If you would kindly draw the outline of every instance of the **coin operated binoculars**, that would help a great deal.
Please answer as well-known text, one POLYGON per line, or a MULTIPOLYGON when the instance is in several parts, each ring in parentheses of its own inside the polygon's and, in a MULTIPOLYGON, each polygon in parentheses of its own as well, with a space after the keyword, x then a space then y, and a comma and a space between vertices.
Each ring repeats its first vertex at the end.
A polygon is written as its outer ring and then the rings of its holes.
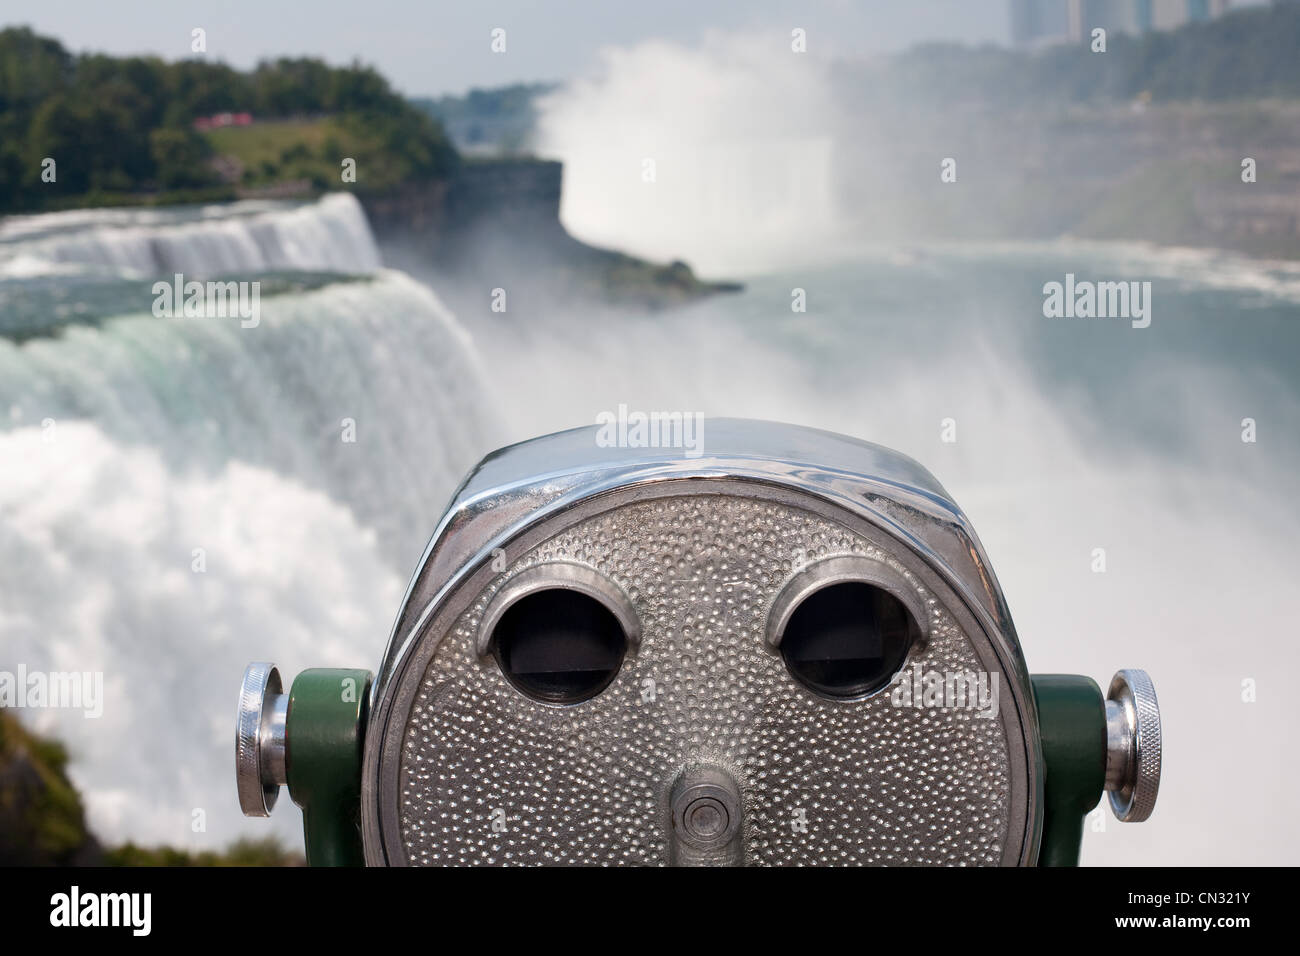
POLYGON ((1155 805, 1161 766, 1161 726, 1152 682, 1143 670, 1119 670, 1105 695, 1089 677, 1029 674, 1003 595, 968 518, 926 469, 897 452, 828 432, 754 421, 712 419, 702 455, 671 448, 602 448, 596 428, 576 429, 509 447, 485 457, 457 491, 413 577, 378 670, 307 670, 286 691, 273 664, 250 664, 241 689, 236 746, 238 797, 246 815, 268 816, 283 785, 303 811, 308 863, 316 865, 734 865, 1076 865, 1084 817, 1106 793, 1120 821, 1145 821, 1155 805))

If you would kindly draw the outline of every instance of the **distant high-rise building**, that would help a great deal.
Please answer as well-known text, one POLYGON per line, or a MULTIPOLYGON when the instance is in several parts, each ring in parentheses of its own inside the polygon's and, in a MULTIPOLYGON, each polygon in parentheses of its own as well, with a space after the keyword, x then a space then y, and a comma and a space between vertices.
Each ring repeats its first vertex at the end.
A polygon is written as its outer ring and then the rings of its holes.
POLYGON ((1069 36, 1068 0, 1010 0, 1011 27, 1013 43, 1018 46, 1030 46, 1063 41, 1069 36))
POLYGON ((1012 41, 1018 46, 1035 46, 1065 42, 1079 42, 1091 36, 1092 30, 1099 27, 1111 32, 1141 33, 1149 31, 1174 29, 1188 22, 1219 17, 1229 8, 1231 0, 1010 0, 1012 41))

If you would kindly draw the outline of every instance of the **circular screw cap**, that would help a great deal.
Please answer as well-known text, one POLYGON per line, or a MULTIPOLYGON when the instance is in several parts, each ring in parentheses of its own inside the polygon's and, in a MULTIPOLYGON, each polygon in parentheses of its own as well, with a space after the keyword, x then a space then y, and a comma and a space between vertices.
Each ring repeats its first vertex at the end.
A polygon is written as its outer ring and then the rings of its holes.
POLYGON ((742 828, 742 803, 739 789, 730 774, 718 767, 706 766, 684 771, 674 784, 670 797, 672 856, 677 865, 735 865, 741 863, 743 858, 738 839, 742 828))
POLYGON ((1159 790, 1162 760, 1162 729, 1157 696, 1149 675, 1142 669, 1127 669, 1116 672, 1108 689, 1106 706, 1108 743, 1106 787, 1113 812, 1121 822, 1142 822, 1149 818, 1154 808, 1159 790))

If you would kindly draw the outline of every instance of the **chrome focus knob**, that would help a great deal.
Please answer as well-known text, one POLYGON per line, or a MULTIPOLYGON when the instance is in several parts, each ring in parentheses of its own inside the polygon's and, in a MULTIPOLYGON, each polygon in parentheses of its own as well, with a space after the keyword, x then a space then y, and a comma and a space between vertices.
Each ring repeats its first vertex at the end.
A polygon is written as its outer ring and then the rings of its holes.
POLYGON ((280 787, 287 783, 286 760, 286 722, 289 698, 283 691, 280 675, 274 664, 254 661, 246 668, 241 686, 236 733, 236 781, 241 810, 247 816, 269 816, 279 794, 280 787))
POLYGON ((1105 785, 1114 814, 1122 822, 1142 822, 1149 818, 1155 806, 1160 783, 1162 754, 1162 729, 1156 692, 1148 674, 1142 669, 1126 669, 1116 672, 1108 689, 1106 705, 1107 733, 1107 756, 1105 785))

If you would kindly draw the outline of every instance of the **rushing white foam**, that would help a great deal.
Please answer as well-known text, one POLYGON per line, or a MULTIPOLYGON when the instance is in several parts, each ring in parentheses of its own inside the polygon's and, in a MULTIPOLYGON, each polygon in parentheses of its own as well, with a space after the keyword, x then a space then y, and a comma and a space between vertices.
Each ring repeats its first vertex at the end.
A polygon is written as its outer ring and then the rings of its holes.
POLYGON ((1263 259, 1228 250, 1160 245, 1143 241, 1096 240, 1067 237, 1049 240, 943 241, 913 241, 901 247, 896 243, 846 243, 828 257, 837 261, 892 261, 903 256, 909 265, 923 256, 974 262, 1051 263, 1051 270, 1068 269, 1074 263, 1106 276, 1166 280, 1165 288, 1210 289, 1254 295, 1288 304, 1300 304, 1300 261, 1263 259))
POLYGON ((490 384, 470 339, 431 290, 399 272, 383 271, 371 279, 333 284, 309 293, 265 298, 257 328, 242 328, 239 319, 124 317, 96 327, 72 327, 58 338, 33 340, 20 347, 0 339, 0 406, 13 426, 89 418, 115 439, 159 449, 170 462, 216 469, 233 459, 251 462, 323 489, 377 530, 394 563, 412 562, 454 483, 498 435, 497 390, 490 384), (356 441, 345 441, 345 420, 354 423, 356 441))
MULTIPOLYGON (((231 786, 231 694, 247 661, 272 656, 288 676, 307 666, 375 666, 400 601, 402 586, 459 477, 500 439, 494 392, 469 338, 430 290, 400 273, 382 270, 376 277, 264 300, 260 326, 244 329, 237 320, 124 317, 20 345, 0 344, 0 532, 0 663, 44 670, 103 670, 106 696, 103 719, 89 721, 64 710, 26 714, 72 747, 72 775, 86 797, 93 829, 104 839, 215 848, 267 827, 239 820, 231 786), (193 810, 206 811, 206 832, 191 831, 193 810), (196 549, 202 549, 205 571, 195 572, 196 549)), ((298 845, 294 810, 281 809, 274 827, 298 845)))
MULTIPOLYGON (((155 450, 113 440, 94 424, 69 421, 51 437, 39 426, 0 434, 4 479, 0 484, 0 563, 5 569, 0 615, 4 667, 104 673, 103 715, 96 720, 59 708, 22 712, 24 721, 69 745, 71 777, 84 795, 91 829, 103 838, 190 847, 222 847, 242 833, 261 832, 240 818, 233 790, 232 692, 246 662, 274 654, 287 677, 308 666, 365 666, 379 657, 405 578, 383 559, 374 533, 359 525, 347 506, 266 469, 232 461, 210 473, 173 467, 155 450), (199 810, 205 830, 192 829, 199 810)), ((298 844, 297 815, 284 800, 274 828, 291 845, 298 844)))
POLYGON ((656 259, 683 258, 705 274, 744 273, 789 263, 813 248, 832 243, 842 227, 832 192, 832 89, 823 59, 791 53, 789 36, 778 33, 762 36, 710 36, 702 47, 690 49, 658 41, 604 51, 599 72, 570 84, 540 103, 538 150, 565 161, 562 221, 577 237, 656 259))
MULTIPOLYGON (((12 278, 99 271, 114 275, 249 273, 281 268, 371 272, 372 276, 263 300, 256 329, 228 319, 154 318, 147 284, 141 284, 137 312, 18 344, 0 338, 0 662, 40 670, 103 671, 106 697, 102 718, 90 721, 71 711, 34 711, 22 717, 69 744, 72 776, 84 794, 93 831, 106 840, 217 848, 240 835, 269 832, 239 818, 231 789, 231 692, 247 661, 273 655, 289 676, 305 666, 371 666, 378 658, 411 568, 458 478, 498 440, 495 395, 468 336, 431 290, 401 273, 382 270, 364 214, 353 197, 339 194, 309 205, 251 204, 184 210, 77 211, 6 222, 0 266, 12 278), (204 830, 194 830, 195 811, 204 812, 204 830)), ((299 841, 295 811, 282 808, 272 826, 293 845, 299 841)))
POLYGON ((77 266, 104 274, 137 277, 180 273, 196 277, 285 270, 367 273, 380 267, 380 258, 360 204, 350 193, 333 193, 314 203, 292 206, 252 202, 174 211, 140 210, 86 210, 25 217, 6 223, 0 234, 0 278, 52 274, 77 266))
POLYGON ((103 226, 127 227, 132 226, 159 228, 202 219, 221 219, 290 210, 300 204, 289 200, 242 200, 234 203, 217 203, 195 206, 136 206, 81 208, 44 213, 9 215, 0 220, 0 242, 34 238, 55 233, 83 230, 103 226))

